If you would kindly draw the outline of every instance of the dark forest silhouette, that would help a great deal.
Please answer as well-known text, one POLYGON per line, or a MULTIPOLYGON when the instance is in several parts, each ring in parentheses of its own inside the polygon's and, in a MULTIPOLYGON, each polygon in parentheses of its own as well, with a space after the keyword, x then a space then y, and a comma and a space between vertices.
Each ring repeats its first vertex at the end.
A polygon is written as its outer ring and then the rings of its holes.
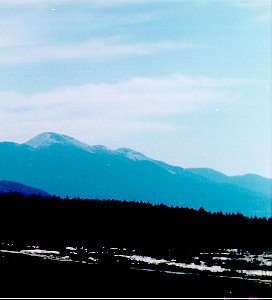
POLYGON ((271 249, 271 241, 269 237, 272 231, 272 219, 246 217, 241 214, 223 214, 222 212, 210 213, 201 208, 197 210, 187 208, 171 207, 164 205, 154 205, 145 203, 110 200, 62 199, 57 197, 25 196, 18 194, 1 194, 0 199, 0 241, 13 243, 18 246, 35 244, 59 248, 69 245, 92 247, 108 246, 115 247, 125 247, 161 255, 181 253, 185 251, 216 248, 252 248, 258 250, 271 249))

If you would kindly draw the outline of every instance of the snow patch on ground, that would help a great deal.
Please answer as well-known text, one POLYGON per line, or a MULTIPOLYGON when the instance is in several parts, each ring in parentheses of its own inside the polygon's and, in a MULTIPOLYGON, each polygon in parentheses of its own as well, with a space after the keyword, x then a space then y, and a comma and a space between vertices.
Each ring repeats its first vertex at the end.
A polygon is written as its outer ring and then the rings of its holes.
MULTIPOLYGON (((190 263, 191 264, 185 263, 181 263, 177 262, 174 260, 169 261, 164 259, 158 259, 147 256, 133 255, 114 255, 121 257, 126 258, 129 260, 151 264, 155 265, 164 264, 168 266, 171 266, 178 267, 182 269, 186 269, 202 271, 217 272, 221 273, 224 272, 229 272, 233 271, 237 273, 249 275, 247 276, 259 276, 272 277, 272 271, 258 270, 233 270, 221 267, 220 265, 207 266, 204 261, 200 261, 200 264, 190 263)), ((214 257, 214 259, 224 260, 228 260, 230 258, 222 257, 214 257)))
POLYGON ((123 255, 115 255, 117 256, 124 257, 130 260, 152 264, 156 265, 161 264, 165 264, 169 266, 174 266, 182 268, 190 269, 194 269, 202 271, 206 270, 208 271, 215 272, 219 272, 230 271, 227 269, 225 269, 219 266, 213 266, 209 267, 204 264, 202 261, 200 265, 193 263, 188 264, 184 263, 179 263, 171 261, 168 261, 164 259, 156 259, 151 257, 145 256, 131 255, 133 256, 123 255))
POLYGON ((58 251, 53 251, 38 249, 34 249, 32 250, 21 250, 20 253, 31 254, 38 254, 53 255, 60 255, 60 252, 58 251))

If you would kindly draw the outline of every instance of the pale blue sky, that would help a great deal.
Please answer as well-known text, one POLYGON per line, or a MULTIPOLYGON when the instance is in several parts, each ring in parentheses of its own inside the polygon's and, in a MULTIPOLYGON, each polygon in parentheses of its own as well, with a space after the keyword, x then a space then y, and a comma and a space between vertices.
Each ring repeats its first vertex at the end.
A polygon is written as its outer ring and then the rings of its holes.
POLYGON ((0 0, 0 140, 22 142, 43 131, 53 131, 69 135, 91 144, 102 144, 111 148, 130 147, 156 159, 184 167, 210 167, 230 175, 252 173, 272 177, 271 72, 271 11, 272 1, 173 0, 28 0, 0 0))

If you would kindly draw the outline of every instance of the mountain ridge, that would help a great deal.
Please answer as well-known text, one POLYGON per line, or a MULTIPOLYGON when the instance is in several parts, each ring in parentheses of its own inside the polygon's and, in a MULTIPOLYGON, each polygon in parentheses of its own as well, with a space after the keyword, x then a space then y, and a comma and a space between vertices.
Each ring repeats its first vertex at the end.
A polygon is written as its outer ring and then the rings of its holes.
POLYGON ((92 146, 69 137, 53 133, 44 133, 23 144, 0 143, 0 178, 16 181, 43 189, 52 194, 76 197, 108 199, 112 198, 159 203, 197 208, 201 206, 212 211, 239 212, 245 213, 271 215, 271 198, 268 190, 271 186, 272 180, 267 179, 265 185, 263 179, 256 174, 254 178, 260 181, 257 188, 252 188, 252 183, 244 182, 243 178, 234 179, 212 169, 184 169, 180 167, 169 165, 161 161, 154 160, 137 151, 126 148, 121 148, 114 150, 109 149, 103 146, 92 146))
POLYGON ((33 187, 32 187, 16 182, 4 180, 0 180, 0 194, 11 193, 18 193, 22 194, 26 196, 32 195, 36 195, 49 197, 51 195, 50 194, 40 189, 33 187))

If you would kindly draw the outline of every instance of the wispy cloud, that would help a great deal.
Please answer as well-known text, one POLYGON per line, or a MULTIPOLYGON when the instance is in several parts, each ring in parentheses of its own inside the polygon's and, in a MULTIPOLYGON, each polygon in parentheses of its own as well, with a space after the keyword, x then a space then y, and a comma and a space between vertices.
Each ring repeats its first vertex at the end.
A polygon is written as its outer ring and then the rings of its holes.
MULTIPOLYGON (((76 0, 77 4, 79 3, 90 4, 94 4, 102 6, 109 6, 124 5, 141 4, 145 4, 153 2, 177 2, 180 0, 166 0, 168 1, 162 0, 76 0)), ((73 4, 76 2, 73 0, 57 0, 59 1, 51 0, 11 0, 13 1, 7 0, 0 0, 0 5, 13 6, 31 5, 48 4, 52 5, 67 4, 73 4)))
MULTIPOLYGON (((25 22, 21 20, 18 16, 16 20, 9 20, 4 18, 0 18, 0 51, 4 48, 16 47, 29 45, 33 44, 33 40, 32 43, 29 38, 29 31, 30 30, 26 29, 25 22)), ((0 54, 1 56, 1 51, 0 54)))
POLYGON ((265 12, 256 16, 254 19, 255 21, 260 22, 268 22, 272 21, 272 9, 271 11, 265 12))
POLYGON ((253 0, 249 1, 236 2, 235 5, 236 6, 245 9, 249 10, 254 11, 256 15, 255 16, 253 19, 253 21, 260 22, 268 22, 272 20, 272 1, 270 0, 253 0))
POLYGON ((173 117, 180 117, 185 114, 199 111, 219 102, 225 101, 229 96, 225 88, 239 86, 246 83, 242 80, 219 80, 203 77, 191 77, 179 75, 175 75, 165 78, 135 78, 114 84, 91 84, 75 87, 64 88, 31 96, 24 96, 13 93, 0 93, 1 107, 0 118, 1 122, 0 137, 5 135, 5 132, 15 132, 18 127, 26 134, 33 135, 43 131, 56 131, 74 135, 90 142, 95 142, 95 138, 100 141, 102 136, 104 142, 117 137, 149 132, 166 132, 180 129, 181 123, 175 123, 173 117), (90 131, 94 140, 90 140, 90 131))
POLYGON ((27 46, 13 47, 7 51, 0 48, 0 64, 11 64, 41 62, 58 60, 77 59, 92 59, 133 55, 145 55, 163 51, 168 51, 180 49, 188 49, 198 47, 194 44, 178 42, 176 43, 172 42, 144 43, 135 43, 131 44, 122 42, 118 39, 114 38, 97 38, 99 39, 94 39, 84 42, 75 44, 63 45, 57 45, 27 46))
POLYGON ((160 18, 171 11, 169 7, 165 10, 158 6, 158 1, 150 0, 146 1, 138 0, 79 0, 76 5, 80 2, 85 9, 73 10, 74 1, 70 0, 16 0, 12 1, 0 0, 0 5, 8 5, 15 9, 8 9, 6 14, 0 12, 0 27, 5 29, 0 32, 0 65, 38 63, 74 60, 89 61, 100 59, 128 56, 134 56, 149 55, 171 51, 198 48, 199 46, 194 43, 178 40, 152 39, 152 43, 141 37, 131 30, 125 31, 120 38, 115 27, 148 22, 160 18), (129 10, 124 14, 112 10, 96 9, 99 6, 139 4, 149 3, 156 2, 156 7, 150 11, 142 10, 129 10), (33 4, 42 4, 39 8, 33 4), (57 9, 51 11, 51 5, 57 9), (92 4, 97 7, 91 10, 92 4), (21 7, 28 4, 27 8, 21 7), (62 9, 58 8, 62 5, 62 9))
POLYGON ((244 1, 238 2, 240 1, 235 2, 235 5, 242 8, 251 9, 264 9, 271 8, 271 0, 250 0, 248 1, 244 1))

